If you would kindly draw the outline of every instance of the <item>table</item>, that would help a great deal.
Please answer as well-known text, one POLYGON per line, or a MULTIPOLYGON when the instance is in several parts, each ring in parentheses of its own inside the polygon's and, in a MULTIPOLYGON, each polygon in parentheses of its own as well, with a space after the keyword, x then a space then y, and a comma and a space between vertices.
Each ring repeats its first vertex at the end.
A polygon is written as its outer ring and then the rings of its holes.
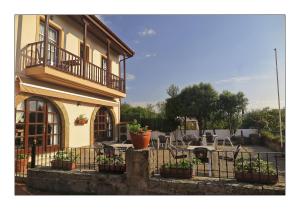
MULTIPOLYGON (((217 139, 218 135, 212 135, 213 137, 213 146, 216 150, 217 149, 218 141, 218 137, 217 139)), ((202 141, 204 145, 207 145, 206 136, 206 135, 201 136, 203 137, 202 141)))
POLYGON ((192 151, 197 148, 204 148, 208 150, 208 170, 210 178, 212 175, 212 152, 216 150, 214 146, 206 146, 202 145, 204 146, 188 146, 187 148, 188 150, 192 150, 192 151))
MULTIPOLYGON (((157 149, 161 148, 160 147, 160 143, 161 145, 159 138, 160 137, 156 138, 155 138, 151 140, 152 146, 154 147, 153 141, 156 141, 157 146, 156 144, 157 149)), ((165 146, 169 144, 171 144, 170 136, 168 135, 164 135, 166 140, 165 144, 164 142, 165 146)))
POLYGON ((133 148, 133 144, 124 144, 116 143, 118 144, 114 144, 108 145, 114 148, 115 149, 117 149, 125 151, 130 148, 133 148))

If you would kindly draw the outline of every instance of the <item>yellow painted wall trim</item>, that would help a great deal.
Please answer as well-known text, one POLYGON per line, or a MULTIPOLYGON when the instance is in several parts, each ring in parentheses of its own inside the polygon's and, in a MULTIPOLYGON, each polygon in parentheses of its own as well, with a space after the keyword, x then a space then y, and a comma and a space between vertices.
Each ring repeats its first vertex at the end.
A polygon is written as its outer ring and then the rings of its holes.
POLYGON ((69 100, 77 102, 81 102, 96 105, 114 106, 118 106, 118 103, 102 99, 98 99, 86 96, 84 96, 77 94, 66 92, 61 91, 53 89, 43 87, 25 83, 20 83, 20 91, 22 92, 40 95, 44 96, 48 96, 62 99, 67 100, 69 100))

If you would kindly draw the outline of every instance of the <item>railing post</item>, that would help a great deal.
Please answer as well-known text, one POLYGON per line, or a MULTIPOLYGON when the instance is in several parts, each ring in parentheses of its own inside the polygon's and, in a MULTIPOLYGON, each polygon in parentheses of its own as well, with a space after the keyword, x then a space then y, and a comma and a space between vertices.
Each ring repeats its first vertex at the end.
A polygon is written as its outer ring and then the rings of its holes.
POLYGON ((82 21, 83 19, 84 27, 83 46, 84 50, 83 48, 83 76, 85 79, 86 69, 86 64, 88 60, 87 59, 87 54, 86 50, 87 46, 86 48, 87 44, 86 46, 87 33, 87 29, 88 25, 87 21, 83 18, 82 21))
POLYGON ((107 39, 107 67, 106 72, 107 70, 106 75, 106 85, 107 87, 111 87, 111 72, 110 57, 110 40, 107 39))
POLYGON ((45 67, 47 62, 48 56, 48 39, 49 23, 49 15, 45 15, 45 20, 44 35, 44 59, 43 66, 45 67))
POLYGON ((123 58, 123 80, 124 78, 123 82, 122 86, 123 84, 122 90, 123 88, 123 92, 126 92, 126 60, 125 62, 126 58, 124 53, 123 58))
POLYGON ((35 168, 36 158, 36 140, 35 138, 32 145, 31 154, 31 168, 35 168))

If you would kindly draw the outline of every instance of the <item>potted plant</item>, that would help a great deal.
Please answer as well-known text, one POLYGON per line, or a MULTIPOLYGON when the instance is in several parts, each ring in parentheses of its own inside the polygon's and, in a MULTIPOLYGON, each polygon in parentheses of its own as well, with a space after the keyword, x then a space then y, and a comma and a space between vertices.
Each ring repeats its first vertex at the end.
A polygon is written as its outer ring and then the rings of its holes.
POLYGON ((88 118, 84 116, 86 115, 82 114, 80 115, 78 115, 80 116, 76 118, 75 123, 77 125, 83 125, 87 123, 88 122, 88 118))
POLYGON ((244 159, 240 158, 236 160, 235 167, 235 177, 238 181, 245 182, 255 183, 266 184, 273 184, 277 183, 278 179, 277 173, 272 164, 260 159, 256 159, 251 161, 247 159, 244 159))
POLYGON ((147 129, 149 128, 147 126, 143 127, 135 120, 133 122, 128 125, 132 143, 135 149, 143 149, 147 148, 150 142, 151 132, 152 131, 147 129))
POLYGON ((98 163, 99 172, 108 173, 122 174, 123 173, 126 171, 126 165, 124 160, 122 157, 122 156, 115 155, 112 157, 107 157, 103 156, 103 157, 98 156, 96 160, 98 163))
POLYGON ((16 156, 15 163, 15 171, 16 173, 20 172, 25 174, 27 173, 28 161, 28 156, 26 154, 22 153, 21 154, 17 154, 16 156))
POLYGON ((161 166, 160 171, 160 175, 165 178, 176 178, 185 179, 189 179, 193 177, 193 162, 186 160, 181 160, 180 162, 174 163, 166 163, 161 166))
POLYGON ((54 160, 51 161, 51 165, 52 169, 72 170, 76 169, 76 160, 81 157, 78 155, 73 154, 75 153, 64 151, 58 151, 54 156, 54 160))

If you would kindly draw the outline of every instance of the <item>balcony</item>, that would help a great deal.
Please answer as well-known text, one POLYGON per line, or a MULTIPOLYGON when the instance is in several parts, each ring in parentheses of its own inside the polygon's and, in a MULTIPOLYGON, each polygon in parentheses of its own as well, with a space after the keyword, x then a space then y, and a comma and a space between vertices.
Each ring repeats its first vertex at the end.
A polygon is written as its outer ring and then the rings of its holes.
POLYGON ((22 50, 22 66, 24 67, 26 75, 37 79, 56 84, 96 94, 100 94, 112 97, 125 97, 125 80, 103 69, 96 65, 89 62, 84 63, 82 58, 67 51, 67 50, 60 48, 49 42, 48 44, 47 59, 44 59, 44 50, 45 42, 41 41, 39 42, 31 43, 25 46, 22 50))

